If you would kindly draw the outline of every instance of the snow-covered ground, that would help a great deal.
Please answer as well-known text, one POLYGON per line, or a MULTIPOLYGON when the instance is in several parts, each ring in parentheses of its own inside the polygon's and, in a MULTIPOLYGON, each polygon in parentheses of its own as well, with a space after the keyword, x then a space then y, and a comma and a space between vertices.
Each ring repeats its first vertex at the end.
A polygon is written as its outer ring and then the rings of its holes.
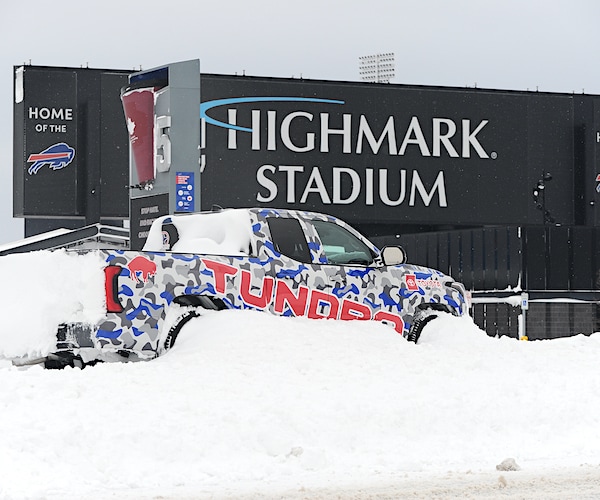
MULTIPOLYGON (((89 368, 48 371, 40 367, 18 368, 0 357, 0 499, 29 499, 355 498, 596 498, 600 497, 600 334, 536 342, 489 338, 467 318, 441 317, 426 327, 419 345, 411 344, 382 323, 281 318, 251 311, 212 312, 185 325, 172 351, 151 362, 97 365, 89 368), (504 459, 514 459, 520 471, 497 470, 504 459)), ((61 311, 36 310, 31 301, 13 298, 11 305, 3 301, 2 316, 8 318, 0 332, 0 354, 12 335, 26 335, 30 324, 40 325, 61 311), (13 316, 21 314, 21 328, 15 329, 13 316)), ((81 291, 81 305, 57 301, 53 307, 67 309, 95 303, 94 297, 86 297, 81 272, 62 265, 58 294, 75 282, 81 291)), ((9 266, 0 263, 4 284, 20 276, 14 262, 9 266)))

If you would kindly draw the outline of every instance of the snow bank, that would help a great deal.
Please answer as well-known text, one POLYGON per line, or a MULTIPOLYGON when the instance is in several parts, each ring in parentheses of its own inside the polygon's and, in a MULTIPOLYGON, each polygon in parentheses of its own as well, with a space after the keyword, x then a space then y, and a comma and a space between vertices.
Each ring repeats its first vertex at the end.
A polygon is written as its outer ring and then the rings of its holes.
POLYGON ((450 492, 460 491, 472 473, 495 483, 482 491, 476 483, 469 492, 508 493, 512 484, 532 485, 547 493, 533 474, 591 464, 591 497, 600 496, 600 373, 600 334, 531 342, 488 337, 467 317, 456 318, 444 314, 426 326, 418 345, 410 343, 386 325, 377 322, 320 320, 276 317, 262 312, 236 310, 207 313, 184 326, 173 349, 152 362, 100 364, 86 369, 44 370, 40 367, 16 368, 1 357, 45 355, 60 321, 95 321, 104 307, 102 262, 98 254, 74 255, 63 251, 1 257, 0 403, 3 434, 0 443, 0 498, 131 498, 302 498, 315 495, 326 498, 355 497, 364 491, 395 498, 407 490, 399 482, 416 489, 423 482, 423 499, 451 484, 450 492), (501 483, 495 466, 510 457, 522 470, 502 473, 501 483))
POLYGON ((0 357, 12 358, 24 356, 34 358, 48 354, 55 343, 57 326, 62 322, 75 321, 96 322, 105 311, 104 280, 101 258, 95 253, 80 255, 63 251, 42 251, 24 254, 17 254, 0 257, 0 312, 2 319, 0 330, 0 357))
POLYGON ((600 350, 600 335, 534 342, 489 338, 468 319, 442 316, 425 327, 421 344, 411 344, 384 324, 359 321, 343 322, 277 317, 254 311, 210 312, 184 326, 172 351, 154 361, 125 364, 103 364, 81 370, 45 371, 37 366, 22 370, 0 362, 3 438, 0 443, 0 498, 186 498, 356 498, 399 497, 404 491, 425 491, 419 498, 445 498, 442 492, 482 491, 490 498, 511 493, 514 483, 534 485, 527 491, 559 491, 562 483, 532 479, 546 472, 582 470, 581 465, 591 463, 595 494, 600 493, 600 378, 597 367, 600 350), (511 456, 522 471, 498 472, 495 466, 511 456), (475 482, 478 477, 488 485, 480 490, 475 482))

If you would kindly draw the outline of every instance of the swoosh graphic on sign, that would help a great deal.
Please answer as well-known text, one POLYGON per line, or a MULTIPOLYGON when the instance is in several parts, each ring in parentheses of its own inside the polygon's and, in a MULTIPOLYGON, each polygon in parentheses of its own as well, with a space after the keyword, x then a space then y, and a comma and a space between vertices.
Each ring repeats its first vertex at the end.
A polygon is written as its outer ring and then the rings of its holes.
POLYGON ((245 103, 270 102, 305 102, 316 103, 339 104, 345 104, 345 101, 339 100, 316 98, 292 97, 240 97, 238 98, 230 98, 213 100, 201 103, 200 108, 200 116, 207 123, 220 127, 246 132, 252 132, 252 129, 219 121, 209 116, 206 111, 220 106, 245 103))

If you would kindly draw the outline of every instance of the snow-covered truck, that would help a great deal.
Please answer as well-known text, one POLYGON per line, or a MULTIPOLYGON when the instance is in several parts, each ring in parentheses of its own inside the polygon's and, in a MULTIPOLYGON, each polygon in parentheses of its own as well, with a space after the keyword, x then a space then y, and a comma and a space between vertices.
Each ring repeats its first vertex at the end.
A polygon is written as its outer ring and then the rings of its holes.
POLYGON ((384 322, 411 341, 417 341, 425 324, 442 311, 459 316, 468 313, 467 295, 463 286, 437 270, 406 263, 404 251, 399 246, 388 246, 381 250, 337 217, 305 211, 252 208, 163 216, 154 221, 142 252, 120 249, 84 250, 77 253, 97 252, 103 263, 105 310, 98 322, 64 322, 58 328, 55 349, 42 359, 49 366, 80 365, 95 361, 153 359, 173 346, 183 325, 206 312, 230 309, 254 309, 284 316, 303 316, 316 319, 371 320, 384 322))

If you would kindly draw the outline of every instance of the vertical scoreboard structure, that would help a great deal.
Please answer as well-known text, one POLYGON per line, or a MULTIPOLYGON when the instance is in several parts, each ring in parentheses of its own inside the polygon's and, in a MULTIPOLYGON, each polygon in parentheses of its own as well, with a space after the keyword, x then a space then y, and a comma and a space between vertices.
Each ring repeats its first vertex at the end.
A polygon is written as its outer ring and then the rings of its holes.
POLYGON ((131 74, 129 78, 129 84, 122 89, 121 96, 130 143, 129 172, 130 184, 130 248, 140 248, 146 239, 150 225, 157 217, 171 213, 200 211, 200 72, 198 60, 175 63, 131 74))

